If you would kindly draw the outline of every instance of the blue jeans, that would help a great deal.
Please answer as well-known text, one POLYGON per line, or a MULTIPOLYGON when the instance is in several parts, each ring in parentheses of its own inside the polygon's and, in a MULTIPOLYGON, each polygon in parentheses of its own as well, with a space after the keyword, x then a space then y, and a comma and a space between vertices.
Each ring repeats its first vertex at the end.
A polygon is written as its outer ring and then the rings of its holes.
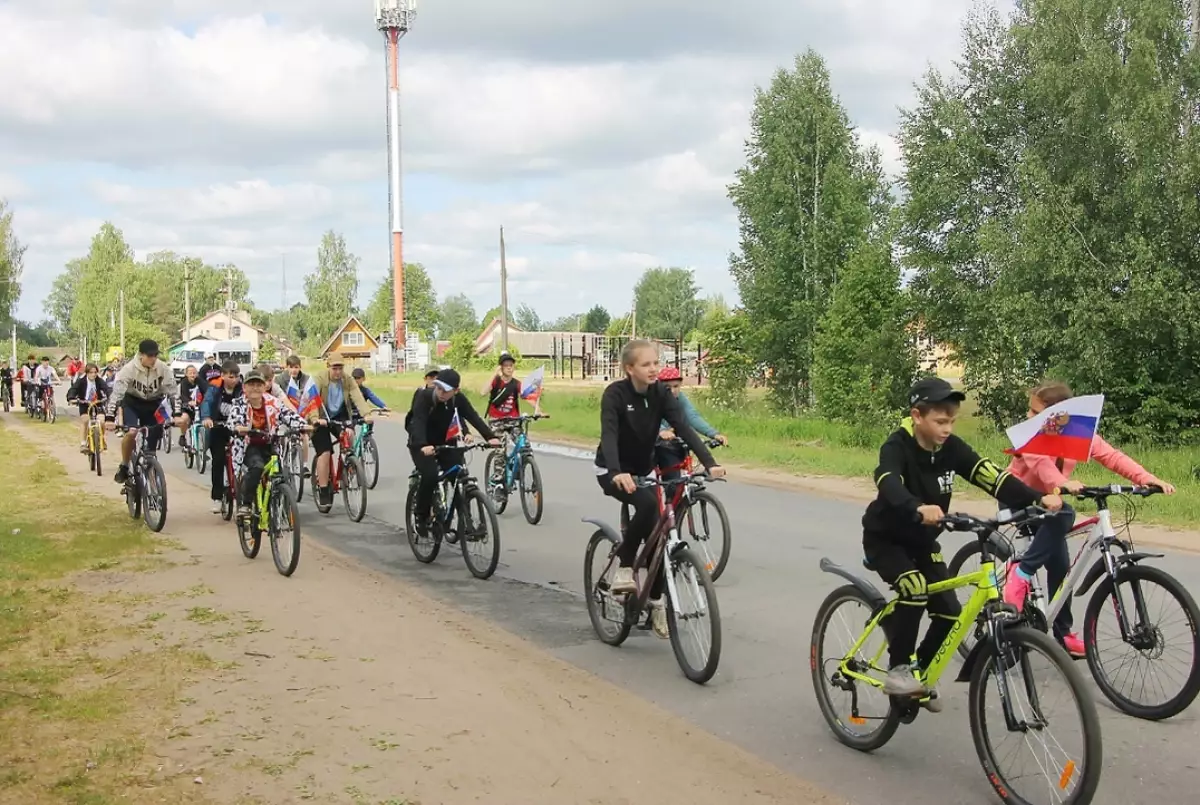
MULTIPOLYGON (((1061 511, 1041 523, 1019 565, 1019 570, 1030 578, 1042 567, 1046 567, 1048 584, 1046 594, 1051 600, 1065 579, 1070 565, 1070 555, 1066 538, 1075 522, 1075 510, 1065 503, 1061 511)), ((1073 619, 1068 596, 1053 624, 1054 636, 1060 640, 1072 631, 1073 619)))

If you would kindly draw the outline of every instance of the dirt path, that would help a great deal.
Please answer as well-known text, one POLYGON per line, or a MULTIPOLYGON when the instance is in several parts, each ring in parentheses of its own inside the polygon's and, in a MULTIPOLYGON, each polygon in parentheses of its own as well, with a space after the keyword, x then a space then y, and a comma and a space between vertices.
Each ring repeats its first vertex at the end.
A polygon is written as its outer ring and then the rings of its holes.
MULTIPOLYGON (((209 800, 225 803, 368 803, 378 805, 616 803, 838 803, 842 802, 606 682, 544 654, 526 642, 454 610, 307 540, 298 572, 291 580, 277 576, 267 552, 251 563, 240 556, 233 528, 208 512, 206 496, 168 474, 170 514, 163 536, 179 544, 163 557, 175 564, 157 572, 91 571, 79 583, 94 593, 118 593, 128 622, 146 625, 141 634, 120 644, 119 651, 136 652, 152 645, 184 643, 208 654, 216 664, 182 692, 182 709, 166 734, 147 737, 160 761, 154 777, 189 779, 209 800)), ((89 491, 116 497, 112 480, 84 474, 79 454, 68 444, 42 438, 41 442, 89 491)), ((34 429, 12 416, 4 420, 28 435, 34 429)))

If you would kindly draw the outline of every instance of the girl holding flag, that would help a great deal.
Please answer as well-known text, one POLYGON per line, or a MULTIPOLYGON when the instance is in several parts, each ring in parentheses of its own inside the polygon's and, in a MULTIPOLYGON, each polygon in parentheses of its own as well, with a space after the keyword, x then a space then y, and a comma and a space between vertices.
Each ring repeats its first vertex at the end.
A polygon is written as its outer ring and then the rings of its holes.
MULTIPOLYGON (((1044 494, 1079 492, 1085 485, 1069 477, 1080 460, 1092 458, 1111 471, 1137 485, 1161 487, 1165 494, 1174 494, 1175 487, 1159 479, 1128 456, 1110 445, 1097 432, 1102 397, 1075 397, 1067 383, 1046 382, 1029 391, 1028 421, 1008 430, 1014 446, 1008 472, 1032 488, 1044 494), (1034 419, 1044 420, 1042 426, 1030 430, 1029 426, 1034 419)), ((1048 591, 1052 596, 1064 582, 1070 566, 1070 557, 1066 537, 1074 525, 1075 511, 1065 504, 1057 516, 1044 520, 1016 568, 1010 563, 1004 590, 1004 601, 1021 610, 1030 589, 1032 576, 1043 566, 1047 569, 1048 591)), ((1085 657, 1084 642, 1072 630, 1071 601, 1067 599, 1053 625, 1054 635, 1073 657, 1085 657)))
POLYGON ((79 374, 68 390, 67 403, 77 402, 82 426, 80 451, 87 453, 87 433, 89 421, 89 405, 93 403, 102 404, 107 402, 109 391, 107 385, 100 379, 98 365, 88 362, 83 373, 79 374))

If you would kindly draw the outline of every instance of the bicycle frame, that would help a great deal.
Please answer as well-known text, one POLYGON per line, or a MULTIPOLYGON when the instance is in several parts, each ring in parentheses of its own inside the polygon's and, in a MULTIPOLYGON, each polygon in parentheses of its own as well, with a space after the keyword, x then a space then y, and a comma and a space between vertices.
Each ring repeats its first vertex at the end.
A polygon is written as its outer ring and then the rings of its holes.
POLYGON ((269 518, 268 504, 271 486, 275 478, 281 471, 281 463, 274 445, 272 445, 272 455, 264 467, 256 493, 256 501, 258 508, 259 528, 262 532, 268 530, 269 518))
POLYGON ((90 451, 94 453, 101 452, 107 449, 106 438, 102 419, 98 414, 102 408, 102 404, 97 401, 94 401, 88 404, 88 446, 90 451), (93 443, 93 429, 98 427, 100 436, 98 445, 93 443))
POLYGON ((526 431, 527 425, 523 424, 512 443, 505 465, 505 488, 511 491, 520 475, 521 464, 524 451, 530 446, 526 431))
MULTIPOLYGON (((996 576, 997 561, 990 563, 971 573, 928 585, 929 596, 969 586, 976 586, 976 590, 963 606, 962 611, 925 672, 926 685, 935 687, 954 656, 959 645, 990 602, 1001 599, 996 576)), ((881 628, 881 621, 892 613, 898 604, 899 598, 894 598, 872 616, 862 634, 844 657, 839 669, 842 674, 857 681, 879 688, 883 687, 883 680, 856 671, 849 667, 850 661, 857 655, 876 628, 881 628)), ((871 667, 880 668, 879 662, 889 646, 886 641, 870 662, 871 667)), ((973 663, 967 662, 958 676, 959 682, 970 675, 973 663)))
POLYGON ((363 454, 367 439, 370 438, 373 428, 373 423, 365 419, 360 426, 356 427, 352 445, 352 455, 360 458, 363 454))

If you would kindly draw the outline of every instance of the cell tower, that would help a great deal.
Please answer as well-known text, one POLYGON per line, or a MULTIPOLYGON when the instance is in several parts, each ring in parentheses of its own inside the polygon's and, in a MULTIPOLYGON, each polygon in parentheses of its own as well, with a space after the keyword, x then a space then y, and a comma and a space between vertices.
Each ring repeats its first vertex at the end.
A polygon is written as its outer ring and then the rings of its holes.
POLYGON ((389 188, 389 203, 391 222, 391 255, 393 278, 393 297, 394 307, 393 322, 394 346, 400 370, 404 369, 407 334, 404 289, 402 174, 401 151, 401 123, 399 69, 399 42, 410 29, 416 14, 416 0, 375 0, 377 29, 383 33, 386 45, 387 85, 387 134, 390 183, 389 188))

